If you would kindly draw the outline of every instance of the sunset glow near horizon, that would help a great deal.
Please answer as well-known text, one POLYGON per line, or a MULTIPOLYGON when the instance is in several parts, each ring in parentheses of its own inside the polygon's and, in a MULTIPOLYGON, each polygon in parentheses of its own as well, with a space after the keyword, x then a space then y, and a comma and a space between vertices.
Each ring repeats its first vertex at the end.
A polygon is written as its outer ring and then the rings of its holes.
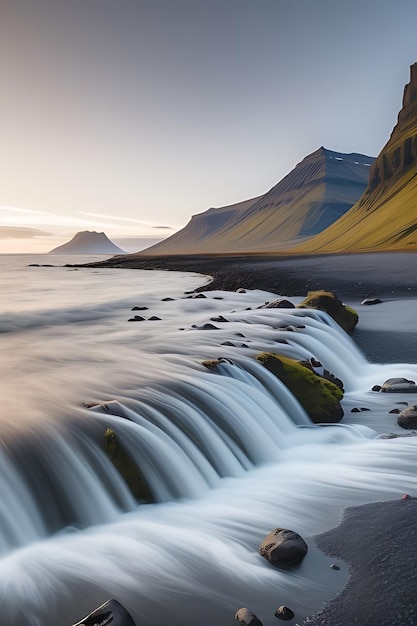
POLYGON ((321 144, 332 150, 376 156, 388 139, 401 106, 403 88, 409 79, 409 66, 416 61, 415 31, 417 4, 412 0, 377 0, 342 2, 322 0, 144 0, 0 0, 0 64, 2 79, 1 119, 2 133, 0 203, 0 253, 44 253, 70 239, 79 230, 99 230, 130 251, 143 248, 183 227, 193 215, 211 207, 231 204, 264 193, 321 144))

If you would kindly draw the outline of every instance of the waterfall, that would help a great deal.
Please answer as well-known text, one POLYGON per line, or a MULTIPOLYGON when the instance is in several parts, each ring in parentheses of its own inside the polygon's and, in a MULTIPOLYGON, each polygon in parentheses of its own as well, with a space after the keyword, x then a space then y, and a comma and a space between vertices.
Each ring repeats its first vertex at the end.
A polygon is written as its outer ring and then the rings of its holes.
MULTIPOLYGON (((368 363, 349 337, 324 313, 306 310, 242 310, 242 304, 257 306, 260 294, 222 294, 220 303, 208 294, 207 300, 145 301, 161 318, 160 322, 121 325, 122 300, 106 311, 94 325, 81 307, 78 324, 68 324, 56 314, 52 328, 27 328, 17 341, 33 344, 28 373, 11 349, 15 369, 22 372, 26 384, 19 383, 26 417, 15 431, 12 421, 5 423, 0 449, 1 500, 0 505, 0 612, 6 626, 69 626, 111 596, 122 602, 140 626, 156 626, 168 622, 174 626, 209 622, 228 626, 238 606, 249 606, 267 626, 273 626, 276 602, 288 604, 295 611, 298 623, 329 598, 329 584, 339 589, 341 578, 329 583, 327 560, 316 553, 310 537, 338 523, 342 507, 416 492, 415 463, 416 442, 413 438, 382 440, 375 435, 388 427, 387 398, 369 391, 370 384, 390 375, 416 377, 415 365, 376 366, 368 363), (347 391, 343 404, 372 407, 368 413, 347 414, 341 424, 315 427, 289 389, 254 358, 262 350, 302 359, 315 358, 342 380, 347 391), (291 528, 307 537, 310 555, 296 572, 274 570, 256 552, 264 536, 275 526, 291 528), (151 502, 134 495, 131 484, 112 456, 105 437, 109 434, 149 492, 151 502), (225 314, 230 321, 211 329, 203 328, 212 313, 225 314), (214 371, 208 371, 200 362, 224 356, 214 371), (42 375, 33 375, 43 363, 42 375)), ((9 347, 16 341, 10 331, 5 339, 9 347)), ((394 401, 409 400, 398 393, 394 401)))

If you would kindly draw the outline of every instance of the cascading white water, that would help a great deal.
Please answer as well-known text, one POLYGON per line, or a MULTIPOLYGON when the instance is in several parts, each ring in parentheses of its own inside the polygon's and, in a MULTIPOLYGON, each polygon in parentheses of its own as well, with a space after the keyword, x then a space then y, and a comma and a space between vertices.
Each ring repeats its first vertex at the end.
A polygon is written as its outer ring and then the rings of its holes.
POLYGON ((18 388, 5 362, 1 373, 12 389, 3 406, 17 408, 22 420, 12 420, 9 407, 3 418, 4 437, 0 451, 2 494, 0 505, 0 614, 6 626, 69 626, 111 596, 125 604, 139 626, 213 624, 224 626, 233 623, 233 612, 240 606, 248 606, 269 626, 276 622, 273 613, 278 603, 291 606, 299 623, 340 587, 344 579, 329 573, 329 562, 315 551, 309 537, 338 523, 342 507, 416 492, 415 439, 375 439, 387 401, 382 394, 370 394, 368 383, 395 375, 417 376, 416 366, 376 366, 367 363, 350 339, 325 314, 298 310, 249 310, 266 299, 262 291, 244 294, 208 293, 205 300, 178 299, 179 285, 164 278, 165 292, 178 300, 162 303, 153 286, 138 299, 162 320, 128 325, 127 284, 122 298, 106 299, 105 311, 92 323, 89 311, 73 308, 68 325, 68 311, 61 317, 58 304, 49 321, 38 311, 31 327, 31 312, 25 312, 24 332, 9 324, 3 343, 20 378, 18 388), (362 403, 372 407, 369 413, 347 414, 341 425, 314 427, 289 391, 253 358, 262 349, 304 359, 313 356, 346 383, 346 408, 362 403), (258 556, 257 547, 267 532, 277 526, 293 528, 310 542, 309 558, 294 572, 276 571, 258 556), (105 452, 104 434, 109 427, 147 482, 157 504, 137 505, 125 482, 105 452), (221 356, 233 361, 221 363, 215 373, 206 371, 200 361, 221 356), (220 313, 231 321, 206 330, 204 323, 220 313), (31 345, 29 354, 20 359, 16 345, 31 345), (95 404, 87 410, 81 403, 95 404))

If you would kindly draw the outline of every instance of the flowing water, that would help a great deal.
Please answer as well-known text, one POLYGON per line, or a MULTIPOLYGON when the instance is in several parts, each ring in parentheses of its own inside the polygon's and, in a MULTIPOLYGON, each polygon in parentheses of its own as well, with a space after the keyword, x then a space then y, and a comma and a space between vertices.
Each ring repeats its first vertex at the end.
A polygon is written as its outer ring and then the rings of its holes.
POLYGON ((282 603, 292 607, 299 623, 321 607, 346 582, 346 566, 335 572, 313 546, 312 536, 338 524, 343 507, 416 493, 416 438, 380 439, 378 433, 400 431, 388 409, 409 399, 397 393, 394 401, 368 390, 393 375, 417 379, 416 364, 372 365, 338 326, 322 312, 255 308, 274 296, 257 290, 246 293, 206 292, 206 298, 189 298, 185 294, 209 279, 191 274, 55 267, 26 267, 30 263, 64 263, 68 258, 5 256, 0 257, 1 426, 0 469, 0 616, 4 626, 69 626, 112 596, 128 608, 138 626, 233 624, 234 611, 247 605, 268 626, 276 623, 275 608, 282 603), (260 351, 276 352, 296 358, 315 357, 345 383, 343 424, 314 427, 291 393, 253 358, 260 351), (274 569, 256 553, 264 536, 276 526, 297 530, 311 547, 300 568, 285 572, 274 569), (116 436, 118 446, 127 452, 146 486, 143 497, 133 494, 109 457, 105 442, 108 434, 116 436), (200 362, 221 357, 228 359, 214 371, 207 370, 200 362), (370 412, 350 413, 354 406, 370 408, 370 412), (134 314, 145 317, 145 321, 127 322, 134 314), (132 306, 147 306, 147 310, 131 312, 132 306), (222 314, 229 322, 209 321, 222 314), (209 322, 217 328, 203 328, 209 322))

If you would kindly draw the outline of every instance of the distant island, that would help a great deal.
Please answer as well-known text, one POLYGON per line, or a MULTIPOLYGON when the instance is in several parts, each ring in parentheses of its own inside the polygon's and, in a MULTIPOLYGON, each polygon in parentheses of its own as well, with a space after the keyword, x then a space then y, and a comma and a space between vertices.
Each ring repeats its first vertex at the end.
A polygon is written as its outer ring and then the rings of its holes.
POLYGON ((88 231, 80 231, 68 242, 57 247, 48 252, 48 254, 123 254, 126 252, 120 248, 109 239, 104 232, 88 231))

